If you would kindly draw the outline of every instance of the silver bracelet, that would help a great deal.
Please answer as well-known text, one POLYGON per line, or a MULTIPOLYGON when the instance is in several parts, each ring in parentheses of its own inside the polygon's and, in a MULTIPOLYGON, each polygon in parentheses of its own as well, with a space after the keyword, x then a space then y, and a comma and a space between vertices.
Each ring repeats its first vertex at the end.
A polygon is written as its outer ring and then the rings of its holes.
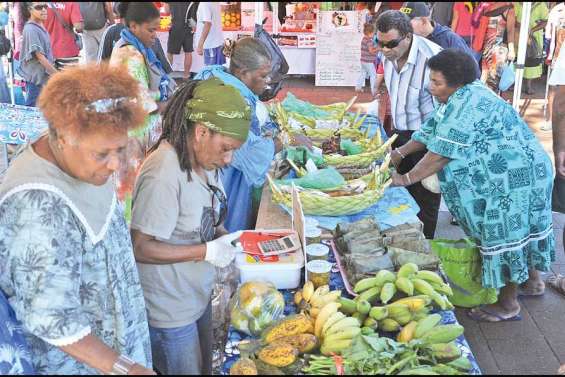
POLYGON ((405 157, 400 150, 400 148, 398 148, 394 150, 402 157, 403 160, 405 157))
POLYGON ((408 181, 408 185, 407 186, 413 185, 412 184, 410 177, 408 172, 407 174, 406 172, 405 176, 406 176, 408 181))
POLYGON ((120 355, 114 364, 110 373, 110 375, 127 375, 132 368, 136 363, 125 355, 120 355))

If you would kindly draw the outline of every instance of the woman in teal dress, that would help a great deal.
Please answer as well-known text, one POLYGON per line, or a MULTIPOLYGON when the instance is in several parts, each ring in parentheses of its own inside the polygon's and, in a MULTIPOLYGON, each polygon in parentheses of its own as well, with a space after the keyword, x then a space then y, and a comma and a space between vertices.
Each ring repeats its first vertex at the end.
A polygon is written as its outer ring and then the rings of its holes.
POLYGON ((393 152, 392 161, 396 165, 407 155, 427 148, 428 153, 412 171, 403 175, 393 174, 393 184, 406 187, 437 172, 442 194, 451 213, 465 231, 479 246, 482 256, 483 286, 500 289, 498 303, 474 309, 469 314, 476 320, 492 322, 519 319, 520 306, 517 299, 519 293, 525 295, 542 295, 545 287, 538 271, 548 271, 555 258, 551 206, 551 198, 553 175, 551 161, 535 136, 513 108, 479 81, 475 81, 472 58, 448 48, 430 59, 430 90, 440 104, 434 116, 413 136, 411 141, 393 152))

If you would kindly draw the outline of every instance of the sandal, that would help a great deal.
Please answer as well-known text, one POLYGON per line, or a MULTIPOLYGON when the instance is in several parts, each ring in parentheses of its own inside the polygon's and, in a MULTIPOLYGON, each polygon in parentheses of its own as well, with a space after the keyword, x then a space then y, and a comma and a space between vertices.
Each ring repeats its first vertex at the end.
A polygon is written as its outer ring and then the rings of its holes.
POLYGON ((496 322, 515 321, 519 321, 523 319, 519 313, 511 317, 506 318, 496 313, 490 312, 485 310, 485 306, 481 305, 478 312, 474 312, 470 310, 467 312, 467 316, 475 321, 480 322, 484 322, 491 323, 496 322), (491 321, 486 319, 479 316, 481 314, 485 314, 492 317, 494 317, 498 320, 491 321))
POLYGON ((563 295, 565 295, 565 276, 561 275, 562 274, 558 274, 551 277, 550 277, 546 280, 546 284, 553 288, 559 293, 563 295))

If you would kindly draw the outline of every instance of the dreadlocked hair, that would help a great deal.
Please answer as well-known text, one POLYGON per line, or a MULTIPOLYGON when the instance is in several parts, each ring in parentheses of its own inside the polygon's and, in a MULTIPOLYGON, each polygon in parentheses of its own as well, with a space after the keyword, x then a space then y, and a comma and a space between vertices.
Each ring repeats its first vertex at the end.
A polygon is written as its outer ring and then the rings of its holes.
POLYGON ((187 101, 193 98, 193 92, 201 80, 189 80, 179 86, 170 99, 163 114, 162 123, 162 132, 160 137, 156 143, 148 150, 148 155, 157 149, 163 140, 167 141, 176 151, 181 170, 187 172, 187 178, 189 182, 192 181, 191 173, 192 169, 190 157, 193 153, 188 147, 188 140, 192 135, 194 129, 195 123, 187 119, 185 108, 187 101))

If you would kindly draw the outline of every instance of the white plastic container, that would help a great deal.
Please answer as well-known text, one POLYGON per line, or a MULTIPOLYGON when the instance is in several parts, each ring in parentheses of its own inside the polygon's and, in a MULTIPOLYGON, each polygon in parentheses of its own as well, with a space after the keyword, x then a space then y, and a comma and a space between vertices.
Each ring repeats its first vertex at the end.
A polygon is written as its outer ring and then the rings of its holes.
POLYGON ((319 226, 319 222, 317 219, 310 217, 305 217, 305 227, 308 228, 317 227, 319 226))
POLYGON ((294 252, 278 256, 279 260, 276 262, 262 262, 258 256, 253 256, 243 253, 238 253, 235 260, 236 266, 240 272, 240 283, 253 280, 260 280, 269 281, 273 283, 277 289, 293 289, 299 286, 301 278, 301 270, 304 265, 304 258, 302 248, 294 252))
POLYGON ((317 243, 318 244, 313 244, 307 245, 305 249, 306 249, 307 261, 316 260, 325 260, 327 261, 329 253, 329 247, 323 244, 317 243))

